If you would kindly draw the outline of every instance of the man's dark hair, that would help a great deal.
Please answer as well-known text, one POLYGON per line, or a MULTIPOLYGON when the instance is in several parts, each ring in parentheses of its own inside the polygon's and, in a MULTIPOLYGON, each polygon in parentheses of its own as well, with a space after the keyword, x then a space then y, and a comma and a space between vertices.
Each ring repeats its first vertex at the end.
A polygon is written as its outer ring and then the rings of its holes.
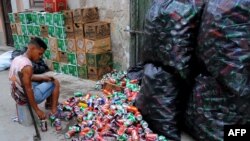
POLYGON ((29 43, 29 44, 33 44, 44 49, 45 51, 47 49, 47 45, 46 44, 42 39, 38 37, 34 37, 33 39, 32 37, 29 43))

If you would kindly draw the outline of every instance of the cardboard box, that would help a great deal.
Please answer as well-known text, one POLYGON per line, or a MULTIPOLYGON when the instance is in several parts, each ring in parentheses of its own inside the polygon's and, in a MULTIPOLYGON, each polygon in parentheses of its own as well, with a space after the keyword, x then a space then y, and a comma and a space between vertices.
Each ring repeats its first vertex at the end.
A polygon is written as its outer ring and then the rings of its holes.
POLYGON ((21 24, 32 24, 33 20, 32 19, 32 13, 30 12, 20 12, 22 13, 18 13, 18 14, 21 24))
POLYGON ((60 63, 61 71, 63 74, 69 74, 69 69, 68 64, 62 63, 60 63))
POLYGON ((56 12, 58 13, 54 13, 53 17, 54 21, 54 26, 58 26, 61 27, 65 25, 64 18, 64 14, 60 12, 56 12))
POLYGON ((20 35, 22 35, 22 31, 21 24, 20 23, 16 23, 17 34, 20 35))
POLYGON ((82 12, 83 18, 82 20, 84 24, 85 23, 95 22, 99 20, 99 11, 97 7, 94 7, 90 8, 84 8, 82 12))
POLYGON ((46 13, 47 12, 38 12, 38 24, 43 25, 45 25, 46 21, 45 23, 46 19, 46 15, 45 17, 46 13))
POLYGON ((24 37, 22 35, 18 35, 18 42, 19 46, 24 47, 22 46, 26 46, 25 45, 24 37))
POLYGON ((53 14, 54 13, 46 13, 45 16, 45 24, 48 25, 52 25, 50 26, 54 25, 53 14))
POLYGON ((25 24, 21 24, 22 35, 29 35, 28 28, 27 30, 27 25, 25 24))
POLYGON ((87 64, 87 60, 86 53, 77 53, 77 64, 80 66, 86 65, 87 64))
POLYGON ((84 38, 76 38, 76 51, 80 53, 86 53, 86 49, 84 43, 84 38))
POLYGON ((112 65, 112 52, 108 52, 104 53, 87 53, 87 63, 89 67, 95 67, 99 68, 100 67, 104 67, 112 65))
POLYGON ((67 50, 67 43, 65 39, 59 39, 57 40, 58 42, 58 47, 59 51, 61 51, 66 52, 67 50))
POLYGON ((32 36, 30 35, 33 35, 33 25, 32 24, 29 24, 27 25, 28 35, 32 36))
POLYGON ((112 71, 112 67, 110 66, 102 67, 98 68, 94 67, 89 67, 88 65, 88 79, 96 81, 97 80, 103 79, 102 78, 103 75, 112 71))
POLYGON ((30 42, 30 37, 28 36, 23 36, 24 40, 24 43, 27 44, 30 42))
POLYGON ((111 51, 111 40, 109 36, 108 38, 107 38, 96 40, 85 39, 85 44, 87 54, 88 53, 99 53, 111 51))
POLYGON ((39 36, 41 34, 40 30, 40 26, 38 25, 33 25, 32 35, 37 36, 39 36))
POLYGON ((63 11, 64 17, 65 25, 73 25, 73 11, 71 10, 65 10, 63 11))
POLYGON ((47 59, 45 60, 44 60, 47 65, 52 72, 53 69, 53 64, 51 60, 47 59))
POLYGON ((52 25, 48 26, 48 32, 50 37, 55 37, 56 36, 55 27, 56 26, 50 26, 52 25))
POLYGON ((67 9, 67 1, 65 0, 44 0, 44 7, 45 11, 50 12, 55 12, 62 11, 67 9))
POLYGON ((51 51, 58 51, 58 45, 57 38, 53 37, 50 37, 49 40, 49 44, 51 51))
POLYGON ((60 56, 58 51, 52 51, 51 49, 51 60, 54 61, 59 62, 60 60, 60 56))
POLYGON ((59 62, 68 63, 68 57, 66 52, 59 51, 59 62))
POLYGON ((10 23, 15 23, 15 21, 14 14, 16 13, 8 13, 8 15, 10 23))
POLYGON ((66 39, 67 47, 67 51, 70 52, 76 52, 76 44, 75 39, 66 39))
POLYGON ((110 23, 105 22, 101 22, 102 21, 98 22, 85 24, 84 29, 85 32, 84 33, 86 39, 91 39, 93 40, 102 39, 110 36, 110 23))
POLYGON ((99 15, 98 8, 96 7, 92 7, 94 8, 89 8, 77 9, 73 10, 73 19, 74 23, 82 23, 82 24, 86 23, 95 22, 99 20, 99 15))
POLYGON ((53 60, 52 64, 53 66, 53 70, 58 73, 61 73, 61 67, 59 62, 54 62, 53 60))
POLYGON ((69 70, 69 74, 73 76, 78 77, 78 73, 77 66, 75 65, 68 65, 69 70))
POLYGON ((39 20, 38 13, 40 12, 34 12, 31 14, 32 18, 32 23, 38 25, 39 24, 39 20))
POLYGON ((88 73, 87 65, 83 65, 85 66, 78 66, 78 77, 83 79, 87 79, 88 73))
POLYGON ((74 27, 73 25, 66 25, 65 28, 66 34, 66 38, 70 39, 74 39, 75 38, 74 27))
POLYGON ((55 33, 57 38, 61 39, 65 39, 66 37, 66 28, 64 27, 57 27, 59 26, 55 27, 55 33))
POLYGON ((121 86, 114 84, 111 83, 106 81, 106 83, 105 81, 102 89, 104 89, 110 92, 115 91, 123 92, 125 88, 121 86))
POLYGON ((50 50, 49 39, 47 37, 43 37, 45 38, 42 38, 45 43, 46 44, 48 48, 46 48, 50 50))
POLYGON ((40 28, 40 36, 43 37, 48 37, 49 35, 48 30, 48 26, 44 25, 41 25, 40 28))
POLYGON ((10 23, 12 34, 17 34, 17 29, 16 24, 12 23, 11 25, 10 23))
POLYGON ((76 53, 68 53, 67 56, 68 59, 68 63, 73 65, 77 65, 77 60, 76 53))
POLYGON ((44 55, 44 59, 51 59, 51 54, 50 50, 46 49, 48 50, 45 50, 44 55))
POLYGON ((14 34, 12 36, 14 43, 14 44, 18 44, 19 43, 18 39, 18 35, 14 34))
POLYGON ((84 38, 84 28, 83 24, 79 23, 75 23, 74 25, 75 37, 78 38, 84 38))

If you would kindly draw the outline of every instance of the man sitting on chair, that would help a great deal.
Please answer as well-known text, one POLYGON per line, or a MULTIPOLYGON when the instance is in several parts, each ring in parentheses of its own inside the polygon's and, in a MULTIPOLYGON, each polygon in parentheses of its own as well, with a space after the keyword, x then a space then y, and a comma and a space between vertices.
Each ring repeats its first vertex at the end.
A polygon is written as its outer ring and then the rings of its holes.
POLYGON ((45 119, 46 117, 45 113, 38 107, 38 104, 42 103, 46 98, 45 107, 47 109, 51 109, 51 114, 56 114, 57 110, 58 101, 59 95, 59 88, 60 86, 58 80, 57 80, 50 76, 44 75, 37 75, 33 74, 32 63, 32 61, 35 62, 42 58, 43 54, 47 48, 47 46, 44 42, 44 41, 37 37, 35 37, 29 42, 27 51, 24 54, 17 57, 12 61, 11 66, 9 72, 9 78, 11 82, 11 94, 14 99, 17 103, 18 104, 26 104, 28 99, 31 106, 34 110, 39 118, 41 119, 45 119), (18 75, 18 72, 21 72, 23 75, 23 87, 25 88, 27 96, 26 96, 22 87, 21 82, 18 75))

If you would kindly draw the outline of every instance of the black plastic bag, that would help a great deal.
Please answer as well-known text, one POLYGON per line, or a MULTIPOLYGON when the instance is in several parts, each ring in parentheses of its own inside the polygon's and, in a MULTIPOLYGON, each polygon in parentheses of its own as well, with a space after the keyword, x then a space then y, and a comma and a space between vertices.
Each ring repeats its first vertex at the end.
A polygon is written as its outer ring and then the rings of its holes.
POLYGON ((139 80, 140 83, 138 84, 141 84, 142 76, 143 78, 144 64, 142 63, 138 63, 136 66, 132 67, 130 67, 127 71, 127 75, 128 79, 132 80, 136 79, 139 80))
MULTIPOLYGON (((36 74, 41 74, 49 71, 49 67, 47 66, 43 59, 41 59, 37 62, 32 62, 33 69, 33 73, 36 74)), ((27 47, 25 47, 19 50, 15 50, 12 52, 11 59, 12 60, 16 57, 25 53, 27 49, 27 47)))
POLYGON ((189 100, 188 108, 186 112, 186 123, 188 130, 197 140, 206 141, 222 141, 224 134, 224 125, 243 124, 249 123, 250 119, 250 105, 248 97, 239 97, 229 91, 218 83, 215 78, 200 75, 196 79, 196 84, 193 89, 193 93, 189 100))
POLYGON ((223 85, 230 89, 232 92, 241 96, 248 95, 250 92, 250 35, 249 37, 250 29, 250 0, 210 0, 205 8, 203 15, 202 22, 199 34, 198 41, 197 55, 204 61, 209 72, 223 85))
POLYGON ((189 76, 190 70, 189 66, 191 62, 192 57, 196 44, 196 39, 198 32, 202 9, 203 9, 204 1, 202 0, 154 0, 146 16, 145 26, 146 38, 144 45, 143 56, 143 61, 146 63, 150 62, 157 63, 161 64, 161 66, 168 66, 172 67, 178 71, 184 79, 189 76))
POLYGON ((179 107, 178 109, 179 102, 177 98, 180 91, 178 82, 178 78, 171 74, 165 71, 160 67, 155 66, 152 64, 146 64, 144 67, 144 74, 141 87, 140 93, 137 98, 135 104, 141 112, 146 121, 149 123, 149 127, 155 132, 165 136, 170 139, 175 140, 180 140, 180 131, 178 127, 178 123, 179 107))

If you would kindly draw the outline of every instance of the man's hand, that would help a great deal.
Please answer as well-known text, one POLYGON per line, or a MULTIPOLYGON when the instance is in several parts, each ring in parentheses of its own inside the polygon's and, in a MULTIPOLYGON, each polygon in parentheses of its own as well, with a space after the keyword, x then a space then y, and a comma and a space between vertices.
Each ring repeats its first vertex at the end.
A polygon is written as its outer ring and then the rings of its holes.
POLYGON ((35 111, 40 120, 42 120, 46 118, 46 114, 41 110, 39 109, 35 111))

